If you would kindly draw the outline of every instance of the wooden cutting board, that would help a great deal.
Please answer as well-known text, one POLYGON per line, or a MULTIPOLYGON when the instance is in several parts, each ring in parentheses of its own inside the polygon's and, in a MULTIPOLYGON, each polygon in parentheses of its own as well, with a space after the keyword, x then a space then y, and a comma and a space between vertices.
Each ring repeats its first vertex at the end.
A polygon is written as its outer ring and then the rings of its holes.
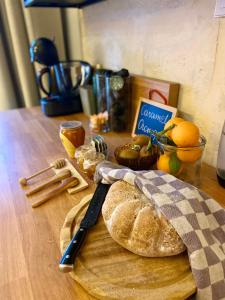
POLYGON ((162 80, 157 79, 139 75, 131 74, 131 99, 132 121, 132 125, 134 120, 139 103, 139 97, 150 99, 165 104, 175 107, 177 107, 178 102, 179 90, 180 86, 178 83, 162 80), (167 99, 166 103, 156 91, 158 91, 167 99), (150 97, 148 96, 150 92, 150 97))
MULTIPOLYGON (((123 248, 115 242, 110 236, 105 226, 102 216, 98 220, 97 225, 90 230, 79 255, 76 260, 74 271, 69 274, 90 294, 98 299, 139 300, 162 299, 186 299, 195 292, 196 288, 190 268, 188 257, 186 253, 172 257, 162 258, 147 258, 136 255, 123 248)), ((92 195, 88 195, 81 200, 81 202, 70 211, 67 216, 61 231, 60 240, 61 252, 63 253, 72 236, 77 229, 79 224, 85 213, 92 195)))

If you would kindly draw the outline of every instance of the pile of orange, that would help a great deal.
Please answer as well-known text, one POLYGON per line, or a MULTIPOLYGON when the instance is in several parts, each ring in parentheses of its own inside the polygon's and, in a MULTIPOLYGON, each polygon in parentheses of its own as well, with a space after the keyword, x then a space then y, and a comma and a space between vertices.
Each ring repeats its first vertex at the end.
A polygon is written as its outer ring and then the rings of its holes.
POLYGON ((173 151, 167 151, 160 155, 157 162, 157 167, 158 169, 174 175, 178 175, 182 171, 183 163, 193 163, 197 161, 201 156, 203 151, 201 147, 199 147, 200 133, 199 129, 193 122, 187 121, 182 118, 174 117, 168 121, 165 125, 164 129, 168 129, 172 125, 176 125, 172 129, 168 130, 165 134, 176 146, 171 148, 176 149, 173 151))
POLYGON ((157 161, 157 169, 176 176, 181 172, 183 167, 181 162, 177 157, 175 153, 170 155, 171 154, 166 153, 160 155, 157 161))

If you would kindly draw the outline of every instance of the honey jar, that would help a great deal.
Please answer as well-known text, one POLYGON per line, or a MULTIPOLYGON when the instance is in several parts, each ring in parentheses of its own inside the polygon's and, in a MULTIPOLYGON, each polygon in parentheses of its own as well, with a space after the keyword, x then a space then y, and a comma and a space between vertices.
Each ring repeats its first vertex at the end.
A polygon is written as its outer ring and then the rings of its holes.
POLYGON ((70 158, 74 158, 75 152, 78 147, 84 144, 85 135, 85 131, 80 121, 68 121, 60 124, 60 138, 65 149, 67 153, 70 158))

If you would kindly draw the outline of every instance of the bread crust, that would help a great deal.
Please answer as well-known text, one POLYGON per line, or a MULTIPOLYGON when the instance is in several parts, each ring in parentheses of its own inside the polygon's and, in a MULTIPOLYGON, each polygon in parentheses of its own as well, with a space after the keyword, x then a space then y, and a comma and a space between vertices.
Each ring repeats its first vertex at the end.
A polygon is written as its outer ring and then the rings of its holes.
POLYGON ((134 186, 124 181, 116 181, 110 188, 102 208, 102 215, 107 228, 112 238, 122 246, 134 253, 142 256, 151 257, 159 257, 176 255, 184 251, 186 248, 179 236, 171 224, 166 219, 157 208, 153 207, 149 199, 134 186))

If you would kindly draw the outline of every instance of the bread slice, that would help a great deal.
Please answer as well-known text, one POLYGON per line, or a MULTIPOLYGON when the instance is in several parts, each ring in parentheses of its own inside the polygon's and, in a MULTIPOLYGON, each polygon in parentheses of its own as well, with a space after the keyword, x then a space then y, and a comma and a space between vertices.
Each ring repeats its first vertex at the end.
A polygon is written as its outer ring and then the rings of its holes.
POLYGON ((159 257, 176 255, 182 252, 186 249, 182 241, 173 227, 157 209, 152 206, 149 199, 134 186, 122 181, 116 181, 110 188, 102 208, 102 215, 107 228, 112 238, 122 246, 134 253, 142 256, 151 257, 159 257))

